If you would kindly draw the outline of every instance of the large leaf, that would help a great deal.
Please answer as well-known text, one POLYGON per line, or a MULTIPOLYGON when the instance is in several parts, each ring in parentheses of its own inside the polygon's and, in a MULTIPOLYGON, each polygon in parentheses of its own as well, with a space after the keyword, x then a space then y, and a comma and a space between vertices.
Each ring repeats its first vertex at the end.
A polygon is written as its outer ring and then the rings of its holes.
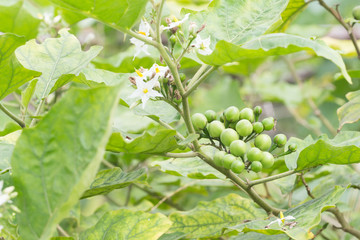
POLYGON ((17 36, 13 34, 4 34, 0 36, 0 67, 1 71, 0 78, 0 100, 2 99, 25 83, 29 81, 35 77, 40 76, 41 73, 25 69, 17 60, 14 53, 17 48, 25 43, 25 38, 17 36))
POLYGON ((0 32, 7 32, 14 33, 20 36, 24 36, 28 39, 36 38, 38 31, 38 27, 40 23, 40 19, 33 17, 25 8, 24 4, 22 0, 9 1, 5 0, 0 0, 0 32))
POLYGON ((10 168, 10 161, 14 147, 19 136, 21 131, 17 131, 9 134, 0 138, 0 172, 10 168))
POLYGON ((38 71, 43 73, 37 84, 35 93, 38 98, 43 98, 48 95, 60 76, 64 74, 79 74, 83 68, 85 68, 94 57, 101 51, 102 47, 98 46, 93 46, 87 52, 82 51, 80 43, 75 36, 69 33, 67 29, 63 29, 59 31, 60 37, 58 38, 48 38, 41 44, 36 43, 36 40, 32 40, 26 43, 26 45, 21 47, 16 50, 16 56, 23 66, 29 69, 38 71))
POLYGON ((360 91, 350 92, 346 95, 346 97, 349 101, 338 109, 337 113, 339 120, 339 131, 345 124, 349 123, 353 123, 356 122, 360 120, 360 91))
POLYGON ((161 171, 170 174, 178 176, 182 176, 190 178, 199 179, 226 179, 225 175, 224 175, 207 164, 202 160, 198 158, 177 158, 164 161, 156 161, 152 163, 152 166, 159 166, 161 171))
POLYGON ((106 240, 156 240, 170 228, 171 222, 167 217, 161 214, 152 214, 139 211, 133 211, 125 209, 120 209, 120 210, 108 212, 103 216, 95 226, 81 233, 80 240, 97 240, 101 239, 106 240))
POLYGON ((104 170, 98 173, 95 179, 88 190, 83 194, 82 198, 87 198, 93 196, 102 194, 103 195, 108 193, 114 190, 126 187, 138 179, 146 173, 146 169, 142 168, 131 172, 124 172, 119 168, 114 168, 112 169, 104 170))
POLYGON ((251 39, 259 36, 263 34, 276 22, 281 19, 281 14, 285 9, 289 0, 245 0, 241 1, 235 0, 215 0, 209 5, 208 9, 198 12, 186 10, 182 11, 192 13, 190 18, 200 26, 206 23, 206 27, 203 31, 204 37, 209 35, 216 40, 224 40, 237 44, 243 43, 251 39))
POLYGON ((281 20, 277 23, 275 23, 273 27, 275 28, 274 31, 277 32, 284 32, 287 28, 289 26, 290 22, 294 20, 299 13, 304 10, 308 3, 305 2, 305 0, 289 0, 289 2, 285 10, 285 11, 282 12, 281 16, 281 20))
MULTIPOLYGON (((345 164, 360 163, 360 133, 352 131, 345 131, 339 133, 336 137, 332 139, 328 139, 327 136, 322 136, 314 143, 306 147, 298 152, 297 163, 297 170, 306 169, 325 164, 345 164)), ((291 155, 289 155, 289 158, 297 157, 291 155)))
POLYGON ((90 1, 84 1, 62 0, 49 0, 52 2, 62 7, 82 14, 82 15, 96 19, 112 27, 123 30, 131 28, 142 16, 145 10, 145 7, 148 1, 149 0, 133 0, 111 1, 106 0, 90 1))
POLYGON ((246 199, 235 194, 231 194, 214 200, 210 202, 202 202, 198 203, 197 207, 189 211, 183 212, 174 212, 169 217, 173 224, 169 232, 180 232, 187 233, 187 238, 217 237, 216 236, 221 236, 223 228, 237 225, 247 220, 251 220, 265 217, 266 216, 265 212, 255 207, 255 204, 250 199, 246 199))
POLYGON ((303 204, 291 209, 287 210, 284 214, 286 216, 291 216, 295 217, 296 225, 292 228, 285 227, 285 230, 276 223, 271 225, 267 229, 266 227, 274 218, 267 220, 260 220, 252 221, 248 223, 241 224, 234 227, 229 227, 229 229, 234 230, 241 232, 256 232, 268 235, 286 234, 293 239, 300 240, 308 240, 308 232, 319 224, 321 220, 321 213, 327 209, 333 207, 339 200, 343 193, 344 193, 345 189, 340 187, 335 187, 335 189, 330 191, 322 196, 318 198, 309 201, 303 204))
POLYGON ((169 152, 177 148, 178 146, 175 138, 176 130, 162 129, 157 131, 153 135, 147 132, 142 135, 131 140, 125 139, 128 137, 123 137, 121 133, 113 133, 110 139, 106 148, 108 151, 119 152, 137 153, 158 154, 169 152))
POLYGON ((275 33, 262 36, 248 42, 242 45, 238 45, 225 41, 219 41, 216 45, 215 49, 212 54, 206 56, 202 55, 199 55, 200 59, 207 64, 216 65, 222 65, 228 63, 244 60, 246 59, 259 58, 270 56, 284 55, 304 50, 309 51, 317 55, 325 58, 331 61, 339 67, 346 80, 351 84, 351 78, 346 71, 346 67, 340 54, 326 45, 320 40, 315 40, 304 38, 299 36, 281 33, 275 33))
POLYGON ((15 147, 11 161, 13 172, 14 185, 18 193, 16 205, 22 210, 18 216, 20 234, 23 238, 44 240, 50 238, 56 226, 60 221, 76 203, 93 180, 103 157, 105 147, 111 132, 111 117, 118 102, 119 87, 102 87, 94 89, 86 90, 72 89, 58 102, 35 128, 24 130, 15 147))

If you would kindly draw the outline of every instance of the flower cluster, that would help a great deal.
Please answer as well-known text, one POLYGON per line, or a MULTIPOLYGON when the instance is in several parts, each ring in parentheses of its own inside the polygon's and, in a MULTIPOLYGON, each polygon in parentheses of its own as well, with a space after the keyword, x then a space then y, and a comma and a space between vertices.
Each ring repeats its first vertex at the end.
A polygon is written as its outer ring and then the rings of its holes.
MULTIPOLYGON (((142 52, 143 52, 147 55, 151 55, 150 54, 148 51, 148 45, 144 42, 134 37, 130 39, 130 42, 136 46, 136 51, 134 55, 134 59, 142 52)), ((141 22, 139 26, 139 30, 138 33, 143 36, 150 40, 152 40, 152 37, 150 37, 150 27, 149 23, 145 22, 142 19, 141 22)))
MULTIPOLYGON (((6 188, 2 190, 4 182, 2 181, 0 181, 0 206, 2 206, 7 203, 12 203, 11 199, 17 196, 17 193, 13 191, 15 190, 14 186, 11 186, 6 188)), ((2 227, 4 226, 0 225, 0 231, 4 228, 2 227)), ((2 217, 2 215, 0 212, 0 217, 2 217)))

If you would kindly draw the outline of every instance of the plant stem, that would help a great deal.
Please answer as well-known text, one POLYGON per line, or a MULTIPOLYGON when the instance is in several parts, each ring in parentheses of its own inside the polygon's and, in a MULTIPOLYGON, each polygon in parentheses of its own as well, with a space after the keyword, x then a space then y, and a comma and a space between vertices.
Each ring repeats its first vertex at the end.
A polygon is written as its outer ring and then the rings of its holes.
POLYGON ((319 4, 326 9, 329 13, 333 15, 338 22, 346 29, 353 44, 355 48, 358 57, 360 60, 360 51, 359 47, 357 43, 357 40, 353 33, 353 27, 349 24, 345 22, 338 10, 338 6, 334 9, 330 7, 322 0, 318 0, 319 4))
POLYGON ((147 116, 151 119, 157 122, 164 127, 171 130, 175 130, 176 132, 176 134, 177 138, 181 140, 185 140, 185 137, 180 133, 173 128, 168 124, 155 117, 149 116, 147 116))
POLYGON ((264 178, 257 180, 253 180, 255 181, 248 182, 248 187, 251 187, 260 184, 268 182, 282 178, 296 173, 298 171, 292 170, 279 174, 264 178))
MULTIPOLYGON (((39 115, 41 110, 44 103, 46 99, 45 97, 43 98, 42 98, 38 106, 37 107, 36 112, 35 110, 34 117, 40 116, 39 115)), ((30 127, 32 127, 36 124, 37 120, 36 118, 33 118, 30 124, 30 127)))
POLYGON ((193 91, 197 89, 197 88, 213 71, 217 69, 217 67, 213 66, 209 68, 197 81, 192 84, 190 83, 189 87, 186 92, 184 96, 186 97, 190 95, 193 91))
POLYGON ((1 110, 8 116, 18 124, 19 124, 20 127, 25 128, 25 123, 9 110, 1 103, 0 104, 0 110, 1 110))
POLYGON ((161 33, 160 29, 161 23, 162 12, 165 1, 166 0, 161 0, 158 11, 157 12, 156 29, 156 37, 158 42, 161 43, 161 33))
POLYGON ((195 81, 196 82, 198 80, 205 71, 208 66, 209 65, 204 64, 202 65, 201 66, 194 75, 190 81, 188 85, 188 87, 192 87, 190 86, 193 85, 195 81))
POLYGON ((308 196, 309 196, 313 199, 315 199, 315 197, 311 192, 311 190, 309 186, 306 182, 304 178, 303 173, 301 173, 300 176, 300 178, 302 182, 306 189, 308 196))
POLYGON ((70 235, 59 225, 57 225, 57 229, 60 234, 61 235, 65 237, 70 237, 70 235))
POLYGON ((330 208, 325 211, 327 211, 333 213, 336 218, 340 224, 341 225, 341 229, 346 232, 360 239, 360 231, 354 228, 348 223, 343 214, 344 213, 341 213, 337 207, 333 208, 330 208))
POLYGON ((128 206, 128 205, 130 201, 132 188, 133 185, 129 185, 131 186, 128 186, 127 193, 125 201, 124 206, 128 206))
POLYGON ((189 158, 198 156, 198 153, 190 151, 191 152, 179 153, 165 153, 164 156, 171 158, 189 158))

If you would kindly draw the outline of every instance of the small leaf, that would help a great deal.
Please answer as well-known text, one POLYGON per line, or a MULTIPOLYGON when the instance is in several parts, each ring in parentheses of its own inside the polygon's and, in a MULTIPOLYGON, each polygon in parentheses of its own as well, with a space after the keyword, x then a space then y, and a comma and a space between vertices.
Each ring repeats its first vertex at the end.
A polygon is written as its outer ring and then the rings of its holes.
POLYGON ((86 198, 91 197, 97 195, 103 195, 108 193, 114 190, 126 187, 138 179, 146 173, 146 169, 142 168, 131 172, 124 172, 119 168, 114 168, 112 169, 104 170, 98 173, 95 179, 88 190, 83 194, 82 198, 86 198))
POLYGON ((246 220, 249 220, 266 217, 265 212, 255 207, 255 205, 252 200, 243 198, 235 194, 231 194, 214 200, 210 202, 202 202, 198 203, 197 207, 189 211, 183 212, 175 212, 170 215, 170 220, 173 221, 173 225, 169 231, 170 232, 182 232, 187 233, 187 238, 195 238, 214 237, 221 236, 223 228, 239 224, 246 220))
POLYGON ((0 36, 0 67, 1 71, 0 78, 0 100, 1 100, 27 82, 36 77, 41 75, 41 73, 34 71, 29 70, 24 68, 19 62, 16 58, 14 53, 17 48, 25 43, 25 38, 12 34, 4 34, 0 36))
POLYGON ((0 137, 4 136, 11 133, 21 129, 21 127, 16 123, 12 122, 8 122, 5 126, 3 130, 0 130, 0 137))
POLYGON ((360 90, 358 91, 346 93, 346 97, 349 101, 338 109, 337 113, 339 120, 339 131, 345 124, 349 123, 353 123, 356 122, 360 120, 360 90))
POLYGON ((183 140, 178 142, 178 144, 182 146, 186 146, 190 143, 199 138, 199 134, 190 134, 183 140))
POLYGON ((57 224, 64 218, 89 186, 95 176, 103 156, 106 144, 111 132, 111 119, 118 101, 119 87, 98 87, 100 88, 86 90, 72 89, 58 102, 54 105, 46 116, 33 128, 25 129, 17 142, 11 161, 15 189, 19 194, 16 199, 16 204, 22 212, 17 215, 20 236, 25 239, 47 240, 52 236, 57 224))
POLYGON ((47 38, 42 44, 38 44, 35 40, 28 41, 25 46, 19 47, 16 51, 16 56, 23 66, 29 69, 38 71, 43 73, 42 74, 37 84, 35 95, 40 99, 45 97, 49 94, 59 77, 64 74, 79 74, 89 63, 94 57, 98 55, 102 48, 99 46, 93 46, 87 52, 82 51, 80 43, 76 37, 69 33, 67 29, 63 29, 59 31, 60 38, 47 38))
POLYGON ((120 240, 156 240, 170 228, 172 222, 167 217, 161 214, 152 214, 139 211, 133 211, 126 209, 121 209, 114 211, 110 211, 103 216, 96 225, 80 234, 80 240, 97 240, 101 239, 106 240, 111 240, 115 239, 120 240))
POLYGON ((25 90, 21 92, 21 102, 22 106, 25 110, 25 114, 26 113, 28 106, 35 91, 36 85, 38 81, 38 79, 34 79, 36 80, 31 81, 25 90))
POLYGON ((162 129, 157 131, 153 135, 147 132, 142 135, 131 140, 125 140, 121 133, 113 133, 109 141, 106 150, 114 152, 139 153, 154 154, 159 154, 172 151, 178 147, 175 137, 177 131, 166 129, 162 129))
POLYGON ((335 206, 335 205, 340 199, 346 189, 341 187, 335 187, 335 189, 330 191, 322 196, 318 198, 309 201, 294 208, 288 210, 284 212, 284 216, 291 216, 295 217, 296 224, 293 228, 285 227, 286 231, 276 223, 270 225, 269 228, 264 227, 266 226, 276 218, 271 218, 267 220, 257 220, 242 224, 233 227, 229 227, 230 230, 235 230, 246 233, 249 232, 255 232, 264 234, 268 235, 287 234, 290 238, 300 240, 308 240, 308 232, 319 224, 321 220, 321 213, 327 209, 335 206))

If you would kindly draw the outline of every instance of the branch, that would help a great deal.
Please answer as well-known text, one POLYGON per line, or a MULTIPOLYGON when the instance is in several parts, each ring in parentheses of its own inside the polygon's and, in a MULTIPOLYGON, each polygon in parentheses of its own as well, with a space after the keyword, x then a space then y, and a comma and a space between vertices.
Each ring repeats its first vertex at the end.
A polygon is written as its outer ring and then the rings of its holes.
POLYGON ((196 152, 189 151, 191 152, 179 153, 165 153, 164 155, 165 157, 174 158, 189 158, 198 156, 198 153, 196 152))
POLYGON ((298 171, 292 170, 279 174, 268 177, 253 181, 249 182, 248 183, 248 187, 251 187, 260 184, 268 182, 285 177, 289 176, 290 175, 294 174, 298 171))
POLYGON ((149 115, 148 117, 153 120, 157 122, 162 126, 168 129, 176 131, 176 135, 178 139, 183 140, 185 140, 185 137, 180 133, 170 126, 170 125, 155 117, 153 117, 149 115))
POLYGON ((301 173, 300 176, 300 178, 302 182, 306 189, 308 196, 309 196, 313 199, 315 199, 315 197, 311 192, 311 190, 309 186, 306 182, 304 178, 303 173, 301 173))
POLYGON ((337 207, 333 208, 332 208, 325 210, 332 213, 336 218, 340 224, 341 225, 341 229, 346 232, 360 239, 360 231, 354 228, 348 223, 343 214, 344 213, 341 213, 337 207))
POLYGON ((25 128, 25 123, 14 114, 7 109, 1 102, 0 105, 0 110, 1 110, 8 116, 16 122, 21 128, 25 128))
POLYGON ((190 95, 203 81, 207 79, 207 78, 213 71, 217 69, 217 67, 212 66, 212 67, 208 69, 208 71, 203 74, 197 81, 192 83, 192 84, 190 83, 189 87, 184 96, 186 97, 190 95))

